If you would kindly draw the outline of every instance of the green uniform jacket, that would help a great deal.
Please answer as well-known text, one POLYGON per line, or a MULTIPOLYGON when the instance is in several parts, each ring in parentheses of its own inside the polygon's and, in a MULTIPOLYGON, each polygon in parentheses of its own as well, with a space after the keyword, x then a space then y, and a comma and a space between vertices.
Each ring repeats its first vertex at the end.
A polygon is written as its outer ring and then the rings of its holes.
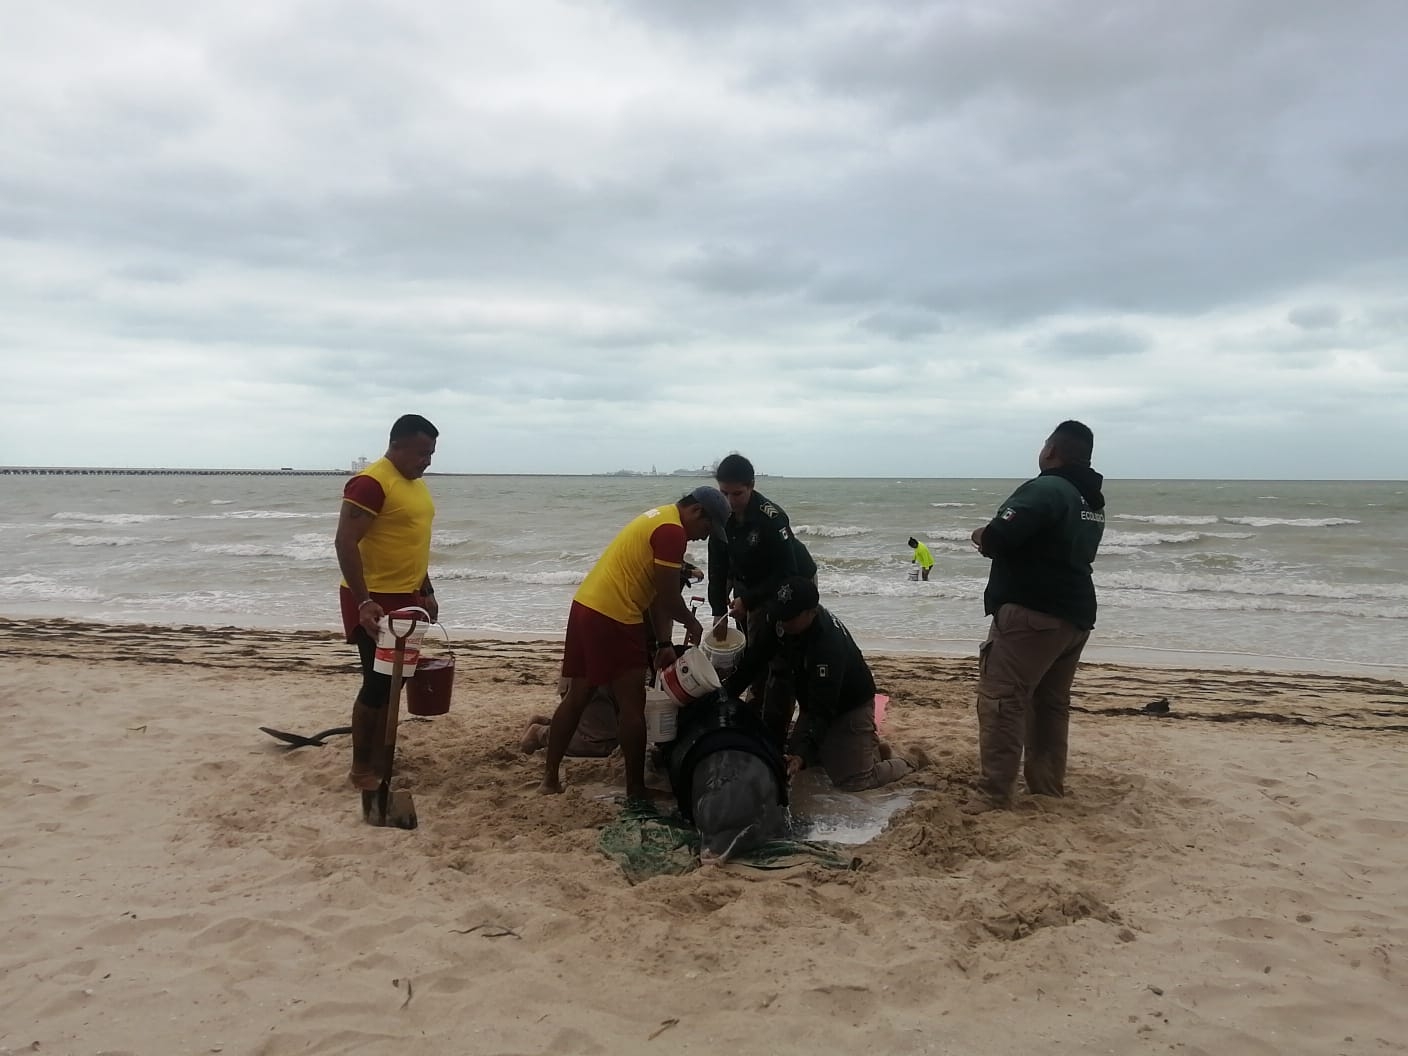
POLYGON ((862 706, 872 707, 877 685, 860 649, 843 622, 820 605, 811 626, 799 636, 784 636, 778 623, 770 617, 768 629, 747 647, 736 671, 725 680, 724 688, 731 696, 741 693, 767 668, 775 655, 784 657, 794 678, 799 715, 788 749, 791 754, 799 755, 809 767, 817 764, 819 747, 832 723, 842 715, 862 706))
POLYGON ((1089 630, 1095 625, 1097 602, 1092 576, 1092 563, 1103 535, 1105 517, 1101 475, 1087 468, 1065 467, 1047 471, 1021 485, 1006 501, 983 531, 982 553, 993 560, 984 597, 984 611, 991 616, 1005 603, 1014 603, 1067 620, 1079 628, 1089 630))
POLYGON ((755 490, 742 518, 733 513, 725 524, 726 541, 711 536, 708 552, 708 598, 714 617, 720 616, 728 609, 730 589, 742 598, 750 610, 763 607, 786 578, 796 575, 816 576, 816 565, 808 550, 793 534, 786 512, 755 490))

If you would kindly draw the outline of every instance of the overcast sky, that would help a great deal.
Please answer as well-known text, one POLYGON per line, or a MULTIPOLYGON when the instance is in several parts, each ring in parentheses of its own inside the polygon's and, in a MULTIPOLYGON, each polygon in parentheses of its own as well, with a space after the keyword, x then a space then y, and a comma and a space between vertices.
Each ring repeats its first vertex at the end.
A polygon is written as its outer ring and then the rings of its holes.
POLYGON ((0 464, 330 467, 380 453, 395 415, 422 412, 440 426, 439 471, 583 472, 696 466, 740 449, 763 471, 786 475, 1023 476, 1056 421, 1080 417, 1097 432, 1096 467, 1117 477, 1404 477, 1408 435, 1408 8, 1401 0, 952 0, 439 0, 366 2, 131 0, 0 1, 0 464))

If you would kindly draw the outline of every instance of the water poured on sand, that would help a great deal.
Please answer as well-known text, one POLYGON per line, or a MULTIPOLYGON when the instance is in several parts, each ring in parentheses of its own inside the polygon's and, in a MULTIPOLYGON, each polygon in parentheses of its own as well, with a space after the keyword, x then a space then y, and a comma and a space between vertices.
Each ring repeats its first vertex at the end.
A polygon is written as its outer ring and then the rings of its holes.
MULTIPOLYGON (((789 835, 793 839, 853 845, 865 844, 883 833, 893 815, 913 802, 915 788, 884 788, 854 793, 837 791, 821 771, 807 771, 794 778, 790 790, 791 825, 789 835)), ((582 787, 583 793, 596 800, 625 804, 624 791, 618 787, 594 784, 582 787)), ((647 769, 646 785, 662 792, 668 791, 668 783, 664 776, 647 769)), ((673 812, 673 801, 663 796, 656 804, 662 811, 673 812)))
POLYGON ((910 788, 884 788, 855 793, 837 791, 823 775, 804 772, 794 779, 791 788, 792 836, 797 839, 856 845, 867 843, 882 833, 895 813, 912 803, 914 790, 910 788))

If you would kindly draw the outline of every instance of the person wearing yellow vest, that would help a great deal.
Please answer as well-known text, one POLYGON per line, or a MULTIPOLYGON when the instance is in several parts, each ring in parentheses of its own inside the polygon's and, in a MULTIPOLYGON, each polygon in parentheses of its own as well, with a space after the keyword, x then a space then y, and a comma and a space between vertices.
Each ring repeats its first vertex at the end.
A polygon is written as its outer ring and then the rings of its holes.
POLYGON ((929 550, 925 544, 912 537, 908 539, 908 544, 915 552, 911 563, 917 563, 920 568, 923 581, 928 581, 930 571, 934 565, 934 560, 929 550))
POLYGON ((646 799, 644 778, 646 739, 644 715, 648 638, 644 620, 651 619, 658 648, 654 660, 658 668, 674 661, 671 629, 676 621, 686 627, 686 644, 699 643, 703 629, 678 591, 687 542, 720 533, 729 514, 728 502, 716 488, 700 486, 673 503, 645 511, 626 525, 607 547, 573 596, 566 629, 561 675, 569 680, 567 691, 549 722, 542 793, 561 793, 560 765, 595 688, 609 686, 618 707, 618 737, 625 761, 627 798, 646 799))
POLYGON ((428 572, 434 504, 423 478, 435 452, 438 429, 422 416, 407 413, 393 423, 385 455, 351 478, 344 487, 334 545, 342 575, 340 603, 346 640, 358 647, 363 681, 354 703, 352 718, 352 761, 348 781, 360 791, 377 788, 376 763, 384 744, 385 708, 390 699, 391 677, 373 670, 378 623, 385 612, 409 605, 425 608, 433 622, 440 613, 428 572))

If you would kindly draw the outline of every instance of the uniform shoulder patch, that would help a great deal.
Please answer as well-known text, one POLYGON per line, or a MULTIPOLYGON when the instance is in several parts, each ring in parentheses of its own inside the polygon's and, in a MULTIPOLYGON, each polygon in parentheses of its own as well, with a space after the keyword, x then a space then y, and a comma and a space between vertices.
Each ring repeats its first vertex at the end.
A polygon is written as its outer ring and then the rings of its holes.
POLYGON ((781 515, 781 510, 773 504, 769 502, 761 505, 761 512, 770 518, 775 518, 781 515))
POLYGON ((817 677, 824 679, 829 677, 829 665, 823 664, 819 664, 816 669, 817 677))
POLYGON ((1000 519, 1005 522, 1009 522, 1015 519, 1017 512, 1015 508, 1011 507, 1007 507, 1000 513, 1000 519))

